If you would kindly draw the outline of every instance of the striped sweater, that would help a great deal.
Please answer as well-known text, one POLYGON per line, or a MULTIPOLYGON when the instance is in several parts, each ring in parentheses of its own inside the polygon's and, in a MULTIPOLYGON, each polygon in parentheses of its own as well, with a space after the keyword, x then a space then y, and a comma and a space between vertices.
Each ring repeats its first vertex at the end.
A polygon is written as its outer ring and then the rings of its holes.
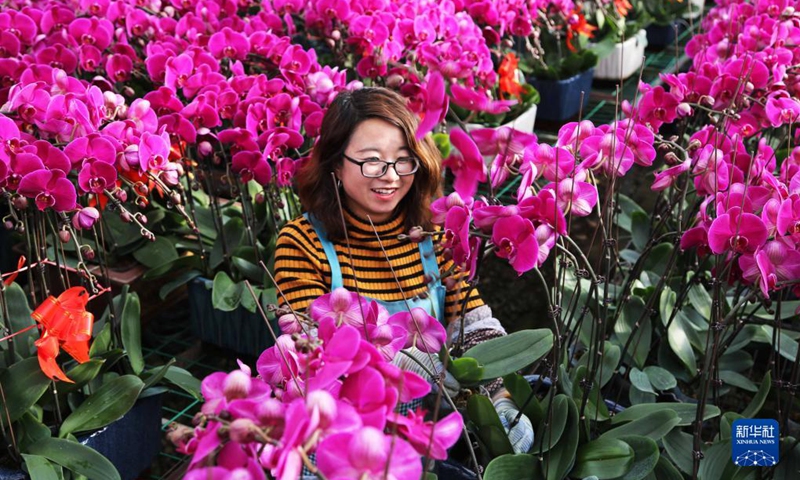
MULTIPOLYGON (((418 245, 407 240, 399 240, 397 235, 405 233, 402 214, 375 225, 375 230, 366 222, 345 211, 352 261, 345 240, 334 242, 342 273, 344 288, 356 292, 356 282, 362 295, 384 301, 399 301, 419 295, 427 290, 418 245), (381 241, 376 241, 376 230, 381 241), (386 257, 381 248, 381 243, 386 252, 386 257)), ((302 216, 284 225, 278 237, 275 256, 275 279, 294 310, 304 310, 317 297, 329 292, 331 283, 331 270, 322 246, 311 223, 302 216)), ((456 287, 447 291, 445 302, 446 319, 449 323, 460 315, 462 304, 469 289, 463 281, 455 282, 456 287)), ((472 289, 467 307, 468 311, 484 304, 476 289, 472 289)), ((447 272, 452 266, 452 261, 444 261, 441 248, 437 248, 437 256, 441 273, 447 272)), ((463 278, 462 272, 455 278, 463 278)), ((286 303, 280 297, 280 304, 286 303)))

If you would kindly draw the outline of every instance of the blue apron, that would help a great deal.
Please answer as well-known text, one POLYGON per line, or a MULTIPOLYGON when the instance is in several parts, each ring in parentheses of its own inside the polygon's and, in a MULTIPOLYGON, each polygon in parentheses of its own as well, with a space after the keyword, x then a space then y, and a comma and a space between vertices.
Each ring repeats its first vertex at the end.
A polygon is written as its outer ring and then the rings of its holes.
MULTIPOLYGON (((438 319, 441 324, 446 326, 445 314, 444 310, 446 291, 440 280, 440 272, 431 237, 427 236, 419 245, 419 250, 424 272, 431 281, 428 285, 428 296, 424 299, 418 297, 397 301, 387 301, 366 297, 386 308, 390 315, 407 311, 412 308, 423 308, 432 316, 438 319)), ((324 227, 319 220, 307 213, 302 214, 313 226, 323 248, 331 269, 331 280, 330 291, 343 286, 342 273, 338 257, 333 244, 327 237, 324 227)))

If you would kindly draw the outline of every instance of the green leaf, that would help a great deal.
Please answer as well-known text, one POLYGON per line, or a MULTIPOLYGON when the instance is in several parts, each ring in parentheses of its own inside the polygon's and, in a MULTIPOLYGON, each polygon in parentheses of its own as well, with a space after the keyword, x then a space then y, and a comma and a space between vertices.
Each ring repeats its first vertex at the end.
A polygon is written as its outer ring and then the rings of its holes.
POLYGON ((677 381, 672 373, 662 367, 656 366, 647 366, 644 370, 652 386, 659 390, 671 390, 677 386, 677 381))
POLYGON ((521 369, 537 361, 543 357, 551 350, 554 340, 552 331, 548 329, 537 329, 535 330, 524 330, 483 342, 468 350, 463 356, 475 358, 484 368, 483 380, 490 380, 498 378, 521 369))
MULTIPOLYGON (((777 349, 781 356, 792 362, 796 361, 798 349, 798 342, 791 338, 783 331, 780 332, 779 340, 772 347, 777 349)), ((754 341, 764 343, 773 344, 772 338, 774 328, 770 325, 761 325, 762 330, 761 335, 756 335, 753 339, 754 341)))
POLYGON ((103 327, 103 328, 95 337, 92 341, 89 352, 89 357, 94 357, 102 354, 108 352, 111 345, 112 337, 111 324, 107 322, 103 327))
POLYGON ((142 277, 143 280, 149 280, 157 278, 171 272, 179 271, 186 268, 191 269, 200 270, 204 269, 200 255, 184 255, 148 270, 142 277))
POLYGON ((484 474, 485 478, 495 480, 535 480, 539 478, 538 474, 538 460, 534 455, 524 454, 508 454, 494 458, 488 465, 484 474))
POLYGON ((711 446, 704 451, 704 458, 701 459, 698 472, 698 480, 716 480, 724 478, 731 478, 731 476, 725 476, 723 473, 731 462, 731 440, 716 440, 711 446))
MULTIPOLYGON (((774 480, 795 480, 800 470, 800 444, 796 443, 795 439, 791 437, 786 437, 781 440, 780 450, 781 454, 780 461, 775 470, 774 480)), ((754 471, 758 469, 750 469, 754 471)))
POLYGON ((123 298, 125 299, 121 315, 121 325, 122 343, 128 355, 133 371, 137 374, 141 373, 144 367, 144 362, 141 344, 141 322, 140 318, 141 308, 139 298, 136 293, 127 293, 126 289, 123 289, 123 298))
POLYGON ((142 378, 144 380, 144 384, 143 391, 159 383, 166 375, 169 369, 176 361, 173 357, 165 365, 147 370, 143 373, 142 378))
POLYGON ((154 241, 146 243, 143 247, 133 252, 134 258, 140 263, 150 268, 156 267, 172 261, 179 257, 178 253, 173 244, 170 240, 162 236, 158 236, 154 241))
POLYGON ((693 328, 685 322, 683 316, 679 313, 675 317, 667 332, 669 344, 673 351, 687 370, 690 376, 694 376, 697 372, 696 357, 688 336, 686 329, 693 328))
POLYGON ((618 438, 630 446, 634 451, 634 460, 629 470, 626 474, 619 478, 619 480, 641 480, 647 477, 653 470, 657 464, 660 457, 660 450, 654 439, 638 436, 625 436, 618 438))
POLYGON ((54 465, 45 457, 38 455, 23 454, 22 455, 29 474, 32 480, 58 480, 59 478, 54 465))
POLYGON ((447 158, 450 154, 452 147, 449 139, 449 135, 444 133, 433 133, 433 139, 436 146, 442 155, 442 158, 447 158))
POLYGON ((578 414, 578 409, 573 399, 562 394, 556 395, 566 397, 568 408, 567 423, 561 439, 555 447, 545 457, 544 462, 547 462, 546 475, 546 480, 560 480, 566 477, 567 473, 571 470, 575 462, 579 439, 579 430, 580 422, 578 414))
POLYGON ((81 388, 97 377, 101 371, 106 361, 106 359, 96 358, 75 366, 66 372, 68 378, 70 378, 74 383, 61 383, 58 390, 60 394, 72 392, 81 388))
POLYGON ((450 372, 460 384, 469 385, 478 383, 483 377, 484 370, 483 368, 476 359, 469 357, 463 357, 452 360, 449 370, 450 372))
POLYGON ((747 391, 754 392, 758 392, 758 387, 750 379, 739 373, 728 370, 720 370, 719 375, 720 380, 729 385, 735 386, 747 391))
POLYGON ((503 377, 504 386, 511 395, 512 399, 515 403, 529 419, 533 425, 538 425, 544 415, 542 407, 538 399, 532 393, 532 387, 526 379, 520 375, 515 373, 503 377))
POLYGON ((169 295, 171 293, 178 288, 188 283, 192 280, 202 275, 202 272, 195 270, 190 270, 181 273, 172 280, 161 287, 159 291, 159 296, 161 300, 165 300, 169 295))
POLYGON ((633 297, 625 304, 618 320, 614 326, 615 335, 617 336, 619 345, 623 346, 628 343, 631 335, 635 335, 631 341, 627 350, 628 355, 632 355, 635 365, 640 368, 644 367, 647 357, 649 354, 652 331, 651 322, 648 315, 643 315, 645 308, 645 303, 640 297, 633 297), (637 326, 637 322, 640 318, 644 319, 637 326))
MULTIPOLYGON (((31 316, 32 311, 29 307, 26 295, 22 288, 17 283, 13 283, 5 287, 5 300, 7 305, 10 323, 12 332, 18 332, 35 324, 35 322, 31 316)), ((38 337, 38 331, 35 329, 31 329, 14 337, 15 352, 24 358, 31 356, 35 351, 33 343, 38 337)), ((7 340, 0 343, 4 347, 9 344, 7 340)))
POLYGON ((71 433, 94 430, 116 421, 129 411, 135 403, 144 386, 141 379, 133 375, 123 375, 104 384, 91 395, 74 411, 62 423, 59 434, 62 438, 71 433))
POLYGON ((201 382, 190 373, 182 368, 171 365, 164 376, 167 381, 180 388, 198 400, 202 400, 203 399, 200 388, 201 382))
POLYGON ((633 385, 641 391, 650 393, 655 394, 647 374, 634 367, 630 372, 630 380, 633 385))
POLYGON ((471 395, 467 402, 467 411, 469 420, 477 426, 480 437, 489 449, 492 456, 496 457, 514 452, 497 413, 490 399, 482 395, 471 395), (503 434, 498 436, 498 431, 503 434))
POLYGON ((24 414, 14 426, 14 430, 17 437, 18 446, 21 451, 26 451, 27 447, 41 440, 52 436, 50 429, 42 423, 41 418, 38 418, 29 411, 24 414))
POLYGON ((633 421, 612 429, 604 433, 600 438, 620 438, 624 436, 632 435, 649 438, 656 441, 660 440, 663 436, 669 433, 681 421, 677 413, 672 410, 667 409, 665 410, 657 410, 633 421))
POLYGON ((760 386, 756 394, 748 406, 741 414, 744 418, 752 418, 760 411, 763 406, 771 387, 771 371, 768 370, 762 381, 760 386))
POLYGON ((541 452, 548 452, 560 441, 567 426, 569 404, 565 395, 558 395, 553 398, 552 405, 552 416, 545 416, 539 424, 533 424, 539 426, 534 430, 539 433, 535 436, 535 440, 531 452, 538 455, 541 452), (553 420, 548 426, 547 421, 548 417, 553 420))
POLYGON ((662 321, 662 325, 666 326, 671 318, 676 305, 677 295, 672 289, 665 285, 659 300, 659 311, 662 321))
POLYGON ((213 282, 212 295, 212 303, 215 309, 223 311, 233 311, 240 305, 244 284, 239 282, 234 283, 226 272, 221 271, 216 274, 213 282))
POLYGON ((743 417, 739 414, 735 412, 726 412, 721 416, 720 427, 720 434, 722 439, 730 439, 732 435, 732 424, 734 421, 743 417))
POLYGON ((631 219, 632 223, 631 225, 632 229, 631 233, 634 245, 638 251, 644 250, 650 238, 649 231, 649 225, 650 223, 649 216, 644 212, 637 211, 632 213, 631 219))
MULTIPOLYGON (((667 409, 674 411, 680 417, 680 421, 676 426, 688 426, 695 420, 697 405, 693 404, 672 402, 664 402, 666 403, 634 405, 615 415, 611 420, 611 425, 632 421, 643 417, 657 411, 667 409)), ((720 415, 720 409, 713 405, 706 405, 704 409, 703 421, 720 415)))
POLYGON ((617 201, 620 208, 620 212, 617 217, 617 225, 626 231, 630 232, 632 229, 632 216, 635 212, 646 213, 644 209, 628 196, 619 193, 617 201))
POLYGON ((702 285, 694 284, 689 290, 688 297, 691 304, 704 319, 711 319, 711 313, 712 301, 710 295, 702 285))
POLYGON ((662 455, 659 459, 654 470, 654 475, 656 480, 684 480, 684 478, 672 462, 662 455))
POLYGON ((581 478, 592 475, 600 479, 609 479, 619 477, 626 474, 633 463, 634 457, 634 451, 629 444, 617 439, 600 437, 579 447, 577 454, 577 461, 570 475, 581 478))
POLYGON ((675 466, 688 475, 692 475, 693 471, 693 437, 689 434, 676 429, 665 436, 662 440, 665 449, 675 466))
POLYGON ((30 446, 27 453, 44 457, 78 474, 83 475, 92 480, 120 480, 120 476, 116 469, 110 461, 94 450, 79 443, 70 440, 55 438, 48 438, 30 446))
POLYGON ((3 417, 3 423, 8 426, 7 421, 14 422, 36 403, 47 390, 51 381, 41 371, 37 357, 31 357, 16 363, 0 374, 0 384, 4 390, 5 402, 0 396, 0 413, 3 417))
POLYGON ((659 276, 663 276, 666 271, 666 268, 669 262, 669 258, 672 256, 674 249, 674 245, 670 243, 661 243, 650 250, 650 253, 644 263, 644 270, 653 272, 659 276))

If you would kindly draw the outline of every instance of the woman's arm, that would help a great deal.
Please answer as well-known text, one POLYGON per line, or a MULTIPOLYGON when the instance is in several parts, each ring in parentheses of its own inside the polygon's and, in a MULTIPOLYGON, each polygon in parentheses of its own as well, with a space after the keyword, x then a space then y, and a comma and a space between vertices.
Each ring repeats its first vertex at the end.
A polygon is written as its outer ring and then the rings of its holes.
POLYGON ((279 305, 284 305, 288 302, 294 310, 304 311, 317 297, 329 292, 330 277, 329 266, 323 260, 325 256, 318 239, 310 223, 303 218, 299 218, 285 225, 281 230, 277 240, 275 256, 275 276, 276 282, 283 294, 278 292, 279 305))

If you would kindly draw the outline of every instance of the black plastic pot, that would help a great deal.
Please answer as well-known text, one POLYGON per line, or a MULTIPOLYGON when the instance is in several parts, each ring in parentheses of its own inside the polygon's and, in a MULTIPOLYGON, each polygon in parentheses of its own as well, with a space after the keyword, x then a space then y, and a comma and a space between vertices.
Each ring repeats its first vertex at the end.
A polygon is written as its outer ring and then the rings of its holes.
MULTIPOLYGON (((267 348, 274 344, 268 328, 260 315, 252 313, 240 306, 236 310, 228 312, 215 309, 212 302, 211 280, 199 277, 189 283, 188 288, 189 292, 190 322, 193 335, 205 342, 225 348, 241 354, 257 357, 267 348)), ((271 323, 276 334, 280 331, 276 319, 272 319, 271 323)))
POLYGON ((537 118, 548 121, 562 121, 574 117, 581 109, 585 110, 588 106, 593 76, 594 67, 567 79, 556 80, 529 78, 529 82, 539 91, 541 99, 537 112, 537 118), (583 92, 583 101, 581 104, 581 92, 583 92))
MULTIPOLYGON (((99 430, 88 435, 78 437, 79 442, 90 447, 107 458, 116 468, 123 480, 133 480, 139 477, 140 473, 150 467, 155 457, 161 449, 161 413, 162 397, 160 393, 139 399, 132 409, 121 419, 99 430)), ((22 470, 13 470, 0 467, 0 480, 24 480, 29 477, 22 470)))
POLYGON ((669 47, 674 46, 677 36, 682 31, 683 23, 677 21, 666 25, 652 24, 646 27, 648 49, 657 50, 663 49, 669 47))

